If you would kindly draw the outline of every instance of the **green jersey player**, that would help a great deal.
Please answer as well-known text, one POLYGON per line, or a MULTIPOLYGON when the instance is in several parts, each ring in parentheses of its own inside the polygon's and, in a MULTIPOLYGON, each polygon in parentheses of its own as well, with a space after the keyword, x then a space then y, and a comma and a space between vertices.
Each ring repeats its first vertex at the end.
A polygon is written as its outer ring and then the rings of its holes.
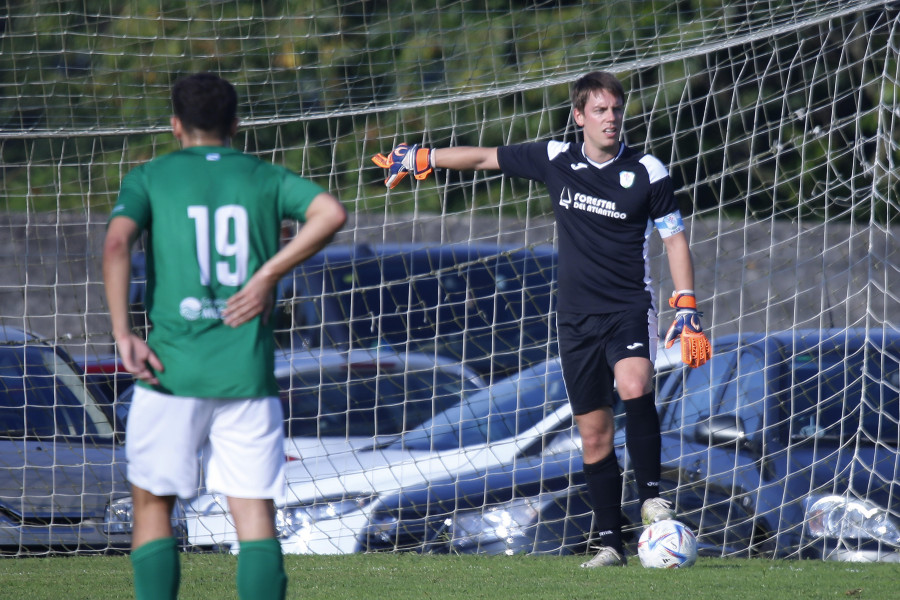
POLYGON ((180 581, 179 557, 169 518, 176 498, 195 495, 202 467, 207 488, 227 496, 240 543, 237 583, 240 598, 284 598, 287 583, 274 524, 274 499, 283 494, 282 414, 274 378, 274 326, 269 321, 276 283, 295 266, 320 250, 346 222, 346 212, 337 199, 319 186, 284 169, 227 147, 236 130, 237 95, 230 83, 213 74, 196 74, 178 81, 173 88, 171 129, 183 148, 133 169, 122 181, 119 197, 109 220, 103 254, 103 271, 113 333, 124 367, 138 379, 126 431, 128 468, 134 503, 132 558, 137 598, 176 598, 180 581), (146 305, 151 327, 146 342, 132 332, 127 311, 132 245, 146 231, 147 286, 146 305), (281 224, 286 219, 303 223, 296 237, 280 248, 281 224))

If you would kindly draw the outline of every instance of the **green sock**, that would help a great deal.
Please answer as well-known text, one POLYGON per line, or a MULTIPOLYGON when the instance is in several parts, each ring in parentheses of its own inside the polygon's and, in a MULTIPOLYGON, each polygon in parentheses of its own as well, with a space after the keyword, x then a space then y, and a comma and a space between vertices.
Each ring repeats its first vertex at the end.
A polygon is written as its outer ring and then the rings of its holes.
POLYGON ((134 574, 134 583, 136 598, 140 600, 173 600, 177 598, 180 581, 180 558, 178 553, 177 540, 173 537, 153 540, 133 550, 130 556, 134 574))
POLYGON ((243 600, 283 600, 286 594, 287 584, 287 577, 284 570, 283 557, 281 546, 276 538, 251 541, 241 541, 238 554, 237 581, 238 597, 243 600))

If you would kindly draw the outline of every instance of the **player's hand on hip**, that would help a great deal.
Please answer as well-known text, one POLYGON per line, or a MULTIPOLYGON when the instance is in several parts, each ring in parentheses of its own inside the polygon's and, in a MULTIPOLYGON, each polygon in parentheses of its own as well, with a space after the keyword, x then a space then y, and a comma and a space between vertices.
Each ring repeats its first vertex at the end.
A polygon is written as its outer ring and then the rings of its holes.
POLYGON ((262 323, 267 324, 274 302, 271 291, 271 286, 261 281, 257 276, 250 278, 244 287, 228 299, 223 314, 223 319, 225 324, 232 327, 237 327, 262 314, 262 323))
POLYGON ((670 306, 677 309, 675 319, 666 334, 664 342, 666 348, 671 348, 680 337, 682 361, 693 368, 703 365, 710 359, 712 354, 710 342, 704 334, 700 318, 703 314, 697 311, 695 295, 690 292, 675 292, 669 300, 670 306))
POLYGON ((124 368, 138 380, 154 385, 159 383, 156 373, 164 371, 164 367, 158 357, 143 340, 133 333, 116 340, 120 358, 124 368))
POLYGON ((424 148, 417 145, 409 146, 404 142, 395 147, 389 156, 385 156, 379 153, 372 157, 372 161, 377 165, 388 170, 388 175, 385 181, 385 185, 390 188, 394 188, 411 172, 416 180, 424 180, 433 170, 432 149, 424 148))

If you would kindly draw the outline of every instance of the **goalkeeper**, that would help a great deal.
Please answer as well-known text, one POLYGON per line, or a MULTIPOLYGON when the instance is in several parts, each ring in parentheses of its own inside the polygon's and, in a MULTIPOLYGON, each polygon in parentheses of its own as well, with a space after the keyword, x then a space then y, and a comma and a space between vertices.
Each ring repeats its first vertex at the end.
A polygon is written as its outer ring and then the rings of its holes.
POLYGON ((669 303, 678 313, 664 340, 669 348, 680 337, 683 361, 695 368, 710 359, 711 348, 703 332, 695 298, 692 259, 668 170, 659 160, 621 142, 625 96, 620 80, 606 72, 591 72, 575 82, 572 91, 573 118, 582 131, 583 143, 551 141, 495 147, 459 147, 431 149, 401 144, 388 156, 376 155, 372 161, 389 171, 385 184, 393 188, 409 173, 422 180, 436 168, 460 170, 500 170, 506 175, 545 183, 552 201, 558 230, 558 282, 557 329, 564 379, 583 446, 584 471, 594 514, 599 552, 582 567, 624 566, 621 514, 622 480, 613 444, 614 382, 626 410, 626 443, 635 474, 645 523, 675 516, 670 504, 659 497, 661 439, 653 382, 658 325, 647 254, 648 239, 654 224, 665 246, 675 291, 669 303))

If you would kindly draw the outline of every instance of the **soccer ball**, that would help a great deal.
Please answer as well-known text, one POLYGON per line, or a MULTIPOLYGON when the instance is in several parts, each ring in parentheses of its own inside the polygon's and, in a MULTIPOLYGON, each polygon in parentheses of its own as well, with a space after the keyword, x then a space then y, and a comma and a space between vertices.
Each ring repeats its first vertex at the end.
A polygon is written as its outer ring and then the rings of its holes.
POLYGON ((639 539, 637 550, 642 565, 647 568, 686 568, 691 566, 695 563, 697 556, 697 541, 693 532, 684 524, 676 520, 663 520, 651 524, 644 530, 639 539))

